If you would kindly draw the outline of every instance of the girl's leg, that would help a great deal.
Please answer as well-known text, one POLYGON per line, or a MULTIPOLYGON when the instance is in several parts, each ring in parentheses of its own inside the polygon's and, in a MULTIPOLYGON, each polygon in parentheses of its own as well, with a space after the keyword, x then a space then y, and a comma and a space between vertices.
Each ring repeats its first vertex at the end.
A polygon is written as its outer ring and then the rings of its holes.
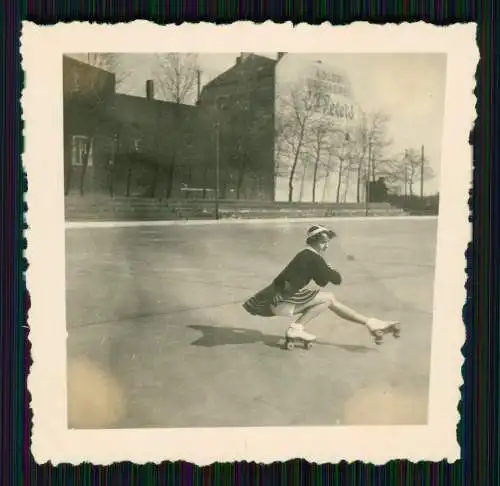
POLYGON ((320 293, 316 296, 316 300, 320 302, 327 302, 328 309, 345 320, 366 326, 373 330, 386 328, 398 322, 394 321, 384 321, 366 316, 352 309, 338 301, 332 293, 320 293))
MULTIPOLYGON (((325 292, 320 292, 311 302, 302 307, 297 307, 296 312, 301 313, 301 317, 310 314, 308 313, 315 314, 311 318, 315 317, 324 310, 328 309, 330 310, 343 319, 360 324, 366 324, 369 318, 361 314, 338 302, 333 294, 325 292), (321 310, 318 312, 314 312, 318 306, 321 310)), ((309 322, 310 318, 304 322, 309 322)))
POLYGON ((310 341, 315 340, 316 336, 304 330, 304 326, 307 324, 319 315, 328 309, 328 302, 320 301, 314 301, 301 308, 296 308, 294 315, 300 315, 295 321, 291 323, 286 333, 287 337, 292 338, 299 338, 310 341))
POLYGON ((303 325, 303 326, 307 324, 322 313, 329 308, 328 302, 318 302, 312 306, 308 307, 301 311, 298 319, 296 319, 295 323, 303 325))
POLYGON ((328 308, 337 315, 342 318, 351 322, 358 323, 356 324, 366 325, 369 319, 368 317, 352 309, 345 305, 340 302, 332 295, 332 297, 329 303, 328 308))
POLYGON ((321 313, 328 309, 328 302, 322 301, 314 301, 305 306, 299 307, 292 304, 282 304, 273 308, 276 315, 291 317, 296 319, 289 325, 285 335, 289 338, 299 338, 308 341, 316 340, 316 336, 305 331, 304 326, 321 313))

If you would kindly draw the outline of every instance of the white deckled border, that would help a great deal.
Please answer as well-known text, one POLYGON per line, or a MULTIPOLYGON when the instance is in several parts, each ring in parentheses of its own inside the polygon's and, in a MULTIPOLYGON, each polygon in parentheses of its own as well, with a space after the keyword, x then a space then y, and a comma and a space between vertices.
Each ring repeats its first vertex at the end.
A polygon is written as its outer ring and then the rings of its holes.
POLYGON ((219 461, 245 460, 266 463, 298 457, 317 463, 359 460, 379 464, 398 458, 437 461, 445 459, 451 462, 460 457, 456 434, 462 359, 460 349, 466 337, 461 316, 465 298, 465 249, 471 238, 467 200, 471 178, 472 152, 467 140, 475 118, 474 75, 479 56, 475 40, 475 24, 436 27, 422 23, 378 26, 360 23, 334 28, 326 23, 319 26, 241 22, 225 26, 203 24, 162 27, 143 21, 112 26, 79 23, 39 26, 27 22, 23 23, 22 50, 26 87, 22 96, 25 144, 24 164, 28 174, 29 190, 27 194, 28 211, 27 286, 32 296, 29 319, 33 364, 28 382, 34 415, 32 451, 37 461, 107 464, 124 460, 140 463, 182 459, 201 465, 219 461), (444 52, 448 54, 445 121, 443 142, 431 377, 428 427, 308 427, 73 431, 66 428, 65 240, 62 132, 62 53, 67 52, 158 52, 163 48, 178 52, 227 52, 251 50, 257 52, 444 52))

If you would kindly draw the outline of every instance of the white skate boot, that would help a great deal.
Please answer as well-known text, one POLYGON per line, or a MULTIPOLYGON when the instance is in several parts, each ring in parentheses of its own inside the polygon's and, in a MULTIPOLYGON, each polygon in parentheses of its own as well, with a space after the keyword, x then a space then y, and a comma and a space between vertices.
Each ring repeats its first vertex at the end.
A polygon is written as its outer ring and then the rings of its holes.
POLYGON ((316 340, 316 336, 306 332, 301 324, 292 323, 286 333, 285 341, 285 345, 288 350, 294 349, 296 343, 302 343, 306 349, 310 349, 312 346, 312 342, 316 340))
POLYGON ((366 325, 376 344, 378 345, 382 344, 383 340, 383 336, 388 333, 392 333, 394 338, 400 338, 400 323, 397 321, 385 321, 375 318, 371 318, 367 321, 366 325))

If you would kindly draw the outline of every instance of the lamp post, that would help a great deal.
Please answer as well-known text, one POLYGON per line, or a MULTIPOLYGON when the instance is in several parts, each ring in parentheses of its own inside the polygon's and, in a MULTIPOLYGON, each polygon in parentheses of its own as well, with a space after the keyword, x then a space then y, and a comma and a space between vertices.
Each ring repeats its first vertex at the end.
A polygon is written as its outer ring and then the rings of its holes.
POLYGON ((424 196, 423 192, 424 184, 424 145, 422 145, 421 148, 421 165, 420 170, 421 168, 420 183, 420 196, 422 200, 424 196))
POLYGON ((218 118, 215 124, 216 140, 216 166, 215 171, 216 179, 215 184, 216 182, 215 193, 215 219, 218 220, 220 219, 219 204, 219 182, 220 152, 220 148, 219 146, 220 142, 219 137, 220 139, 220 127, 218 118))
POLYGON ((405 205, 408 198, 408 150, 405 150, 404 159, 404 199, 405 205))
POLYGON ((368 157, 367 164, 366 185, 365 210, 365 216, 368 216, 369 212, 370 189, 370 183, 371 161, 371 141, 369 141, 368 144, 368 157))

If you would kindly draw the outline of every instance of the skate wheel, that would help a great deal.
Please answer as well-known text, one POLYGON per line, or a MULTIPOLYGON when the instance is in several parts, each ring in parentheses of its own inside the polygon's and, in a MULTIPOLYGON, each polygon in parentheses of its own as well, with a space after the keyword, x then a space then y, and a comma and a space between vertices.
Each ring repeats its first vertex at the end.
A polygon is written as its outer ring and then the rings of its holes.
POLYGON ((286 349, 289 350, 293 350, 295 348, 295 344, 293 342, 289 341, 287 341, 286 344, 286 349))
POLYGON ((304 345, 305 349, 310 350, 313 346, 312 342, 306 342, 304 345))

